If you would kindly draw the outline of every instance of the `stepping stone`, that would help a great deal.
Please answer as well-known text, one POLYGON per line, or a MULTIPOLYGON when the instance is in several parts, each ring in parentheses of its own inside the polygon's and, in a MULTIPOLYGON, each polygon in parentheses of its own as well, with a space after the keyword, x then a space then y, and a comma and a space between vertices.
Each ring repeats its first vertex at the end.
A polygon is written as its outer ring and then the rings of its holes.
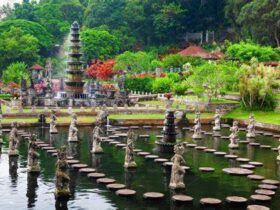
POLYGON ((155 155, 147 155, 146 154, 145 159, 155 159, 160 157, 156 155, 155 155))
POLYGON ((263 163, 254 161, 248 163, 255 166, 263 166, 263 163))
POLYGON ((239 157, 235 155, 225 155, 224 157, 228 159, 237 159, 239 157))
POLYGON ((250 170, 242 168, 224 168, 223 171, 224 172, 231 175, 244 176, 253 174, 254 172, 250 170))
POLYGON ((11 129, 2 129, 3 134, 4 133, 7 133, 11 131, 11 129))
POLYGON ((156 126, 156 128, 162 129, 164 126, 156 126))
POLYGON ((224 128, 229 128, 232 127, 228 124, 222 124, 221 126, 224 128))
POLYGON ((85 168, 88 166, 85 164, 74 164, 73 163, 72 168, 77 169, 85 168))
POLYGON ((139 138, 149 138, 149 135, 139 135, 139 138))
POLYGON ((260 148, 266 149, 270 149, 273 148, 269 145, 260 145, 260 148))
POLYGON ((219 156, 224 156, 228 153, 224 152, 218 151, 213 153, 216 155, 219 156))
POLYGON ((93 173, 97 170, 96 169, 90 168, 83 168, 79 169, 79 172, 84 173, 93 173))
POLYGON ((133 151, 136 153, 141 152, 143 151, 140 149, 134 149, 133 151))
POLYGON ((152 126, 143 126, 143 128, 152 128, 152 126))
POLYGON ((182 130, 189 130, 191 128, 185 127, 183 127, 182 130))
POLYGON ((131 129, 139 129, 139 126, 130 126, 131 129))
POLYGON ((108 143, 111 145, 114 145, 122 143, 117 141, 113 141, 108 143))
POLYGON ((207 147, 201 146, 196 146, 195 149, 198 150, 203 150, 207 149, 207 147))
POLYGON ((137 152, 137 155, 142 156, 150 155, 152 153, 146 152, 137 152))
POLYGON ((53 153, 51 154, 53 157, 57 157, 58 155, 58 153, 53 153))
POLYGON ((71 160, 75 158, 72 156, 67 156, 67 158, 66 156, 67 160, 71 160))
POLYGON ((267 136, 273 136, 273 134, 271 133, 265 133, 262 135, 267 136))
POLYGON ((243 204, 247 202, 249 200, 243 197, 235 196, 228 196, 227 198, 226 196, 226 200, 228 203, 235 204, 243 204))
POLYGON ((125 147, 127 145, 125 144, 124 144, 120 143, 122 144, 117 144, 114 146, 119 147, 125 147))
POLYGON ((239 128, 239 131, 246 131, 248 129, 244 128, 239 128))
POLYGON ((273 135, 273 137, 278 138, 280 138, 280 135, 273 135))
POLYGON ((153 160, 155 161, 153 162, 161 163, 168 162, 168 159, 162 158, 158 158, 153 160))
POLYGON ((247 140, 242 140, 238 142, 241 144, 249 144, 251 142, 247 140))
POLYGON ((214 198, 202 198, 201 200, 200 198, 200 203, 203 205, 212 205, 210 206, 215 205, 219 205, 223 202, 221 200, 214 198))
POLYGON ((113 190, 116 190, 123 189, 127 186, 123 184, 113 183, 114 184, 110 184, 106 185, 106 188, 113 190))
POLYGON ((259 189, 255 190, 255 193, 258 194, 269 196, 271 196, 275 195, 275 192, 271 190, 259 189))
POLYGON ((160 139, 164 137, 161 135, 157 135, 156 138, 160 138, 160 139))
POLYGON ((115 182, 115 180, 110 178, 99 178, 98 180, 97 178, 97 183, 104 184, 110 184, 115 182))
POLYGON ((71 159, 73 160, 67 160, 67 163, 71 165, 73 164, 77 164, 81 162, 79 160, 75 160, 71 159))
POLYGON ((252 142, 248 144, 251 146, 260 146, 260 143, 252 142))
POLYGON ((243 158, 237 158, 236 160, 239 162, 249 162, 250 160, 251 159, 243 158))
POLYGON ((43 150, 55 150, 57 148, 54 147, 49 146, 45 147, 42 147, 43 150))
POLYGON ((165 162, 161 165, 168 167, 172 167, 173 163, 174 162, 167 161, 169 162, 165 162))
POLYGON ((176 202, 192 202, 193 200, 193 198, 189 196, 181 194, 176 195, 172 196, 172 200, 176 202))
POLYGON ((37 146, 42 147, 50 147, 50 144, 42 143, 44 144, 40 144, 37 146))
POLYGON ((116 193, 117 195, 122 196, 132 196, 136 194, 136 191, 128 189, 119 189, 121 190, 117 190, 116 193))
POLYGON ((242 168, 249 169, 255 169, 255 166, 253 165, 247 164, 243 164, 239 166, 242 168))
POLYGON ((271 209, 265 206, 257 205, 249 205, 248 207, 247 205, 247 210, 269 210, 271 209))
POLYGON ((277 185, 279 185, 280 183, 278 180, 277 180, 266 179, 261 182, 264 184, 277 185))
POLYGON ((248 178, 252 180, 260 181, 264 179, 265 177, 258 175, 248 175, 248 178))
POLYGON ((186 166, 182 166, 182 167, 185 171, 190 169, 190 167, 186 166))
POLYGON ((259 184, 261 185, 258 185, 259 188, 267 190, 276 190, 279 188, 277 186, 273 185, 263 184, 259 184))
POLYGON ((45 152, 50 153, 57 153, 57 150, 48 150, 45 152))
POLYGON ((146 192, 148 193, 144 193, 143 197, 147 199, 159 199, 164 197, 164 194, 156 192, 146 192))
POLYGON ((105 177, 105 174, 103 173, 90 173, 87 175, 89 178, 93 178, 96 179, 105 177))
POLYGON ((121 134, 116 134, 117 136, 121 137, 125 137, 129 136, 125 133, 119 133, 121 134))
POLYGON ((229 136, 221 136, 221 139, 229 139, 229 136))
POLYGON ((270 149, 276 152, 278 152, 278 148, 272 148, 270 149))
POLYGON ((254 194, 256 195, 251 195, 250 198, 255 201, 261 201, 265 202, 266 201, 270 201, 271 199, 271 197, 264 195, 254 194))
POLYGON ((203 172, 213 172, 216 170, 214 168, 208 167, 200 167, 199 170, 203 172))
POLYGON ((106 140, 102 140, 102 142, 107 143, 114 141, 115 140, 108 139, 104 139, 106 140))
POLYGON ((197 147, 197 144, 186 144, 186 147, 192 148, 197 147))
POLYGON ((213 153, 217 151, 214 149, 205 149, 204 151, 207 153, 213 153))

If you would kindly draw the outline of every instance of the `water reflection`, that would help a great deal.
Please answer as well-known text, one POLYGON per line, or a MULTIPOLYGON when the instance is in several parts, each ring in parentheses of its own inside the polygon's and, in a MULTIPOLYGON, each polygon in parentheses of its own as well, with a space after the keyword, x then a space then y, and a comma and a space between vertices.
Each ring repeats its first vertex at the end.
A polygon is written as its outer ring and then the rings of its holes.
POLYGON ((11 179, 12 182, 15 186, 17 183, 17 177, 18 161, 18 156, 10 156, 9 159, 9 172, 11 179))
POLYGON ((27 203, 28 208, 34 207, 36 202, 37 194, 36 192, 38 188, 38 179, 39 173, 28 173, 27 180, 27 191, 26 195, 28 199, 28 205, 27 203))
POLYGON ((69 142, 68 145, 68 155, 73 157, 75 158, 79 158, 80 154, 79 153, 80 149, 79 147, 79 143, 73 142, 69 142))
POLYGON ((103 155, 99 154, 92 154, 91 163, 91 167, 96 169, 98 171, 99 168, 101 163, 101 156, 103 155))
POLYGON ((68 199, 56 199, 55 206, 56 210, 68 210, 68 205, 67 207, 68 199))
POLYGON ((125 168, 125 175, 124 173, 125 177, 124 175, 125 180, 125 184, 129 190, 130 189, 132 188, 133 178, 136 173, 136 169, 134 168, 125 168))

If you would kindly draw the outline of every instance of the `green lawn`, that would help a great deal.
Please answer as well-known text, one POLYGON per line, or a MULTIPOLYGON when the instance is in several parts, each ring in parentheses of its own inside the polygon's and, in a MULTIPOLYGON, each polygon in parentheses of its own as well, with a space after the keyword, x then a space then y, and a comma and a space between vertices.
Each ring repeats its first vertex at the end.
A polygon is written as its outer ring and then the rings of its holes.
POLYGON ((280 125, 280 112, 275 112, 253 111, 252 112, 243 110, 240 108, 238 108, 234 110, 225 115, 224 118, 242 119, 248 119, 251 112, 252 113, 253 113, 257 122, 269 123, 274 124, 280 125))

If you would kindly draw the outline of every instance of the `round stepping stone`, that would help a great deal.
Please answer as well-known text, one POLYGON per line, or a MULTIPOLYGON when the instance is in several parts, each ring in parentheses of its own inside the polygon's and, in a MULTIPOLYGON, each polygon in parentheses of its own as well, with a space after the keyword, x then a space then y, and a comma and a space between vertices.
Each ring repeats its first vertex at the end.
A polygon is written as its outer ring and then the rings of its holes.
POLYGON ((148 152, 137 152, 137 155, 142 156, 150 155, 150 153, 148 152))
POLYGON ((48 150, 45 152, 50 153, 57 153, 57 150, 48 150))
POLYGON ((50 147, 50 145, 45 143, 37 145, 40 147, 50 147))
POLYGON ((243 164, 239 166, 242 168, 247 169, 255 169, 255 166, 253 165, 247 164, 243 164))
POLYGON ((114 141, 110 139, 106 139, 101 142, 108 143, 114 141))
POLYGON ((221 136, 221 139, 229 139, 229 136, 221 136))
POLYGON ((117 195, 122 196, 132 196, 136 194, 136 191, 128 189, 119 189, 121 190, 117 190, 116 193, 117 195))
POLYGON ((72 168, 77 169, 85 168, 88 166, 85 164, 74 164, 73 163, 72 168))
POLYGON ((258 166, 263 166, 263 163, 254 161, 248 163, 251 165, 258 166))
POLYGON ((255 193, 258 194, 269 196, 271 196, 275 195, 275 192, 271 190, 259 189, 255 190, 255 193))
POLYGON ((189 196, 181 194, 176 195, 172 196, 172 200, 176 202, 192 202, 193 200, 193 198, 189 196))
POLYGON ((146 154, 145 159, 155 159, 160 157, 156 155, 155 155, 147 155, 146 154))
POLYGON ((147 199, 159 199, 164 197, 164 194, 156 192, 146 192, 148 193, 144 193, 143 197, 147 199))
POLYGON ((213 153, 217 151, 214 149, 205 149, 204 151, 207 153, 213 153))
POLYGON ((139 126, 130 126, 131 129, 139 129, 139 126))
POLYGON ((213 133, 211 132, 204 132, 205 135, 213 135, 213 133))
POLYGON ((228 153, 224 152, 216 151, 218 152, 214 152, 215 155, 220 156, 224 156, 228 153))
POLYGON ((258 175, 248 175, 248 178, 252 180, 260 181, 264 179, 265 177, 258 175))
POLYGON ((270 149, 276 152, 278 152, 278 148, 272 148, 270 149))
POLYGON ((110 184, 106 185, 107 188, 112 190, 116 190, 123 189, 127 186, 123 184, 113 183, 114 184, 110 184))
POLYGON ((193 148, 197 146, 197 144, 186 144, 186 147, 193 148))
POLYGON ((124 144, 120 143, 122 144, 117 144, 114 146, 119 147, 125 147, 127 145, 125 144, 124 144))
POLYGON ((55 147, 47 146, 49 147, 42 147, 43 150, 55 150, 55 147))
POLYGON ((239 131, 246 131, 248 129, 244 128, 239 128, 239 131))
POLYGON ((269 210, 271 209, 265 206, 257 205, 249 205, 248 207, 247 205, 247 210, 269 210))
POLYGON ((73 164, 77 164, 81 162, 79 160, 75 160, 71 159, 73 160, 67 160, 67 163, 71 165, 73 164))
POLYGON ((266 179, 261 182, 264 184, 277 185, 279 185, 280 183, 278 180, 277 180, 266 179))
POLYGON ((111 145, 114 145, 122 143, 117 141, 113 141, 108 143, 111 145))
POLYGON ((168 162, 168 159, 162 158, 158 158, 153 160, 156 161, 154 162, 161 163, 168 162))
POLYGON ((238 142, 241 144, 249 144, 251 142, 247 140, 242 140, 238 142))
POLYGON ((75 158, 72 156, 67 156, 67 158, 66 156, 67 160, 71 160, 75 158))
POLYGON ((140 149, 134 149, 133 151, 136 153, 141 152, 143 151, 140 149))
POLYGON ((216 170, 214 168, 208 167, 200 167, 199 170, 203 172, 213 172, 216 170))
POLYGON ((262 184, 261 184, 257 186, 260 187, 258 188, 269 190, 277 190, 278 188, 278 187, 274 185, 262 184))
POLYGON ((103 173, 90 173, 87 175, 89 178, 93 178, 96 179, 105 177, 105 174, 103 173))
POLYGON ((273 148, 269 145, 260 145, 260 148, 266 149, 270 149, 273 148))
POLYGON ((223 169, 223 171, 224 172, 231 175, 244 176, 253 174, 254 172, 250 170, 242 168, 227 168, 223 169))
POLYGON ((246 158, 237 158, 236 160, 239 162, 249 162, 250 160, 246 158))
POLYGON ((79 172, 84 173, 92 173, 96 171, 95 169, 91 168, 83 168, 79 169, 79 172))
POLYGON ((248 200, 246 198, 237 196, 228 196, 227 198, 226 196, 226 200, 228 203, 237 204, 243 204, 247 202, 248 200))
POLYGON ((219 205, 223 202, 221 200, 214 198, 202 198, 201 200, 200 198, 200 203, 203 205, 219 205))
POLYGON ((156 138, 160 138, 160 139, 164 137, 161 135, 157 135, 156 138))
POLYGON ((185 170, 189 170, 191 168, 187 166, 183 166, 181 167, 185 170))
POLYGON ((59 154, 57 153, 52 153, 51 155, 54 157, 55 157, 59 154))
POLYGON ((267 136, 273 136, 273 134, 271 133, 265 133, 262 135, 267 136))
POLYGON ((173 163, 174 162, 167 161, 169 162, 165 162, 164 161, 163 166, 172 167, 173 163))
POLYGON ((146 125, 148 126, 143 126, 143 128, 152 128, 152 126, 150 126, 146 125))
POLYGON ((251 146, 260 146, 260 143, 252 142, 248 144, 251 146))
POLYGON ((115 182, 115 180, 110 178, 99 178, 98 180, 97 178, 97 183, 106 184, 110 184, 115 182))
POLYGON ((278 138, 280 138, 280 135, 273 135, 273 137, 278 138))
POLYGON ((139 138, 149 138, 149 135, 139 135, 139 138))
POLYGON ((235 155, 225 155, 224 157, 228 159, 237 159, 239 157, 235 155))
POLYGON ((207 147, 201 146, 196 146, 195 149, 198 150, 203 150, 207 149, 207 147))
POLYGON ((261 201, 265 202, 266 201, 270 201, 271 199, 271 197, 264 195, 254 194, 256 195, 251 195, 250 198, 255 201, 261 201))

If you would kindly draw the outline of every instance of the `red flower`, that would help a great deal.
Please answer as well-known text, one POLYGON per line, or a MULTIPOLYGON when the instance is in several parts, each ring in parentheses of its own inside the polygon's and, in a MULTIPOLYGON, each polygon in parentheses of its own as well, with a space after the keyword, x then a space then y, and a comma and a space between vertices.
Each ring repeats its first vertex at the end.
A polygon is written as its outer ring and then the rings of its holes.
POLYGON ((111 76, 112 78, 113 72, 113 67, 115 63, 115 61, 113 60, 109 60, 104 62, 98 61, 94 63, 87 69, 86 70, 86 74, 88 77, 97 78, 101 80, 108 80, 111 76))

